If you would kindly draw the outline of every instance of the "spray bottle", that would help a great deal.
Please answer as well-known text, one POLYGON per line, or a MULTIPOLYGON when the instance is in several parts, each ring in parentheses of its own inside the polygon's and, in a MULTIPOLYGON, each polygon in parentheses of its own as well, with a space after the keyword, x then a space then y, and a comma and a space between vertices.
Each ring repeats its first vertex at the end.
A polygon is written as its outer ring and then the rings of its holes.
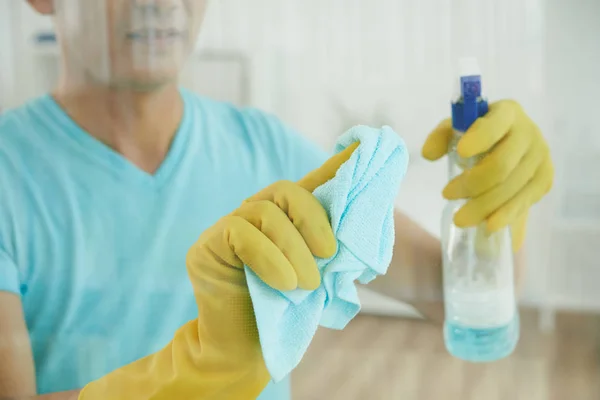
MULTIPOLYGON (((444 283, 445 316, 444 337, 447 350, 455 357, 472 362, 489 362, 501 359, 511 354, 517 344, 519 336, 519 318, 515 295, 514 274, 514 261, 509 227, 491 234, 487 232, 485 224, 469 228, 459 228, 453 222, 454 214, 465 204, 466 200, 448 201, 443 213, 442 222, 443 277, 444 283)), ((465 159, 457 154, 457 143, 476 119, 486 114, 488 110, 488 102, 482 95, 481 74, 476 59, 462 59, 459 64, 459 92, 452 103, 452 115, 454 134, 449 146, 449 178, 452 179, 475 165, 485 154, 465 159)))

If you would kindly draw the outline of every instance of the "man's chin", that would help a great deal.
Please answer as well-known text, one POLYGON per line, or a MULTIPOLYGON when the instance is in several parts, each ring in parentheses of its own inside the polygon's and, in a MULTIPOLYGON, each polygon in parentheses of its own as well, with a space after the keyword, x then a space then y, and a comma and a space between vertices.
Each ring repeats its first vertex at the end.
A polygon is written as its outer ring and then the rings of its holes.
POLYGON ((170 85, 177 84, 178 80, 178 76, 168 75, 162 76, 139 76, 116 79, 112 80, 109 86, 114 89, 121 90, 128 90, 138 92, 153 92, 158 91, 170 85))

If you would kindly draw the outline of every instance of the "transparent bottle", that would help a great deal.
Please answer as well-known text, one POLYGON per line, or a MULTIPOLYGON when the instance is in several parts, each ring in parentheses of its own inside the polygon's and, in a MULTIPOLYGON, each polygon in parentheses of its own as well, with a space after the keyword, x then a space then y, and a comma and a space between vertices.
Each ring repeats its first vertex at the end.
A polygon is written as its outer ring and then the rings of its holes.
MULTIPOLYGON (((519 319, 514 286, 514 261, 509 227, 491 234, 487 232, 485 224, 465 229, 457 227, 453 222, 454 215, 466 202, 466 200, 448 201, 442 216, 442 237, 445 316, 444 337, 447 350, 455 357, 472 362, 489 362, 503 358, 511 354, 519 340, 519 319)), ((475 165, 482 155, 466 159, 459 156, 456 151, 458 142, 464 133, 476 119, 487 112, 487 103, 481 94, 481 77, 475 62, 464 62, 460 78, 461 93, 453 104, 453 114, 454 136, 449 146, 449 179, 452 179, 475 165)))

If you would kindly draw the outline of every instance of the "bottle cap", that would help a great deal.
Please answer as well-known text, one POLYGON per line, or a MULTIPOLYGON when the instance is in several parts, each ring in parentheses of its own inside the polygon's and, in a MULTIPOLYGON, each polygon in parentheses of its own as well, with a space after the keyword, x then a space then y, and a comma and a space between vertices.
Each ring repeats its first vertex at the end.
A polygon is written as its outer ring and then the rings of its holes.
POLYGON ((453 128, 458 131, 462 132, 466 132, 476 119, 484 115, 488 110, 487 102, 482 97, 482 88, 481 71, 477 59, 470 57, 460 58, 458 65, 458 76, 456 80, 457 86, 455 90, 457 93, 452 104, 452 112, 453 128))

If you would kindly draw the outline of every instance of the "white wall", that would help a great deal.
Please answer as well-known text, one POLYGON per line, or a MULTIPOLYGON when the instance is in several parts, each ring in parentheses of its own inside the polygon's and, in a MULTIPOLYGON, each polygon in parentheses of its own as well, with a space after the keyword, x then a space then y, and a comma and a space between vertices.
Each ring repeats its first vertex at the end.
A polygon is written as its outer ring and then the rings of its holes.
POLYGON ((12 34, 13 32, 9 9, 9 5, 12 0, 0 0, 0 112, 14 96, 12 91, 13 87, 11 81, 14 75, 13 63, 12 62, 13 49, 12 44, 14 39, 12 34))
POLYGON ((29 98, 39 94, 39 88, 44 86, 45 82, 53 76, 56 70, 57 64, 56 59, 41 56, 34 46, 34 36, 38 31, 51 28, 51 19, 38 17, 29 7, 26 1, 0 0, 0 14, 8 21, 6 25, 0 23, 0 37, 7 38, 3 44, 3 51, 11 55, 2 61, 2 71, 11 71, 7 79, 1 82, 3 91, 12 95, 4 99, 3 107, 10 107, 20 104, 29 98))
MULTIPOLYGON (((300 2, 264 0, 257 2, 252 14, 242 14, 243 0, 215 3, 200 45, 249 49, 259 54, 275 54, 283 72, 277 70, 279 99, 274 111, 322 145, 330 147, 337 135, 356 122, 380 125, 386 123, 392 126, 405 138, 413 155, 410 171, 403 185, 398 204, 431 232, 437 234, 443 202, 440 193, 446 180, 446 166, 444 162, 432 164, 419 158, 420 147, 430 129, 449 112, 454 63, 459 55, 478 56, 484 70, 486 90, 493 99, 517 97, 544 126, 547 114, 545 49, 547 3, 543 1, 419 0, 326 1, 314 0, 300 2)), ((530 240, 531 254, 530 283, 526 290, 526 300, 535 303, 545 298, 546 286, 538 277, 544 275, 544 259, 535 259, 545 238, 530 240)))
MULTIPOLYGON (((397 204, 436 235, 443 203, 440 192, 445 182, 445 163, 427 163, 419 158, 419 149, 429 130, 441 119, 448 115, 454 62, 462 54, 478 56, 483 68, 486 91, 492 100, 509 97, 518 99, 541 126, 551 144, 559 178, 553 194, 533 211, 528 239, 529 275, 525 299, 532 303, 554 303, 558 306, 600 309, 600 295, 596 294, 600 279, 595 263, 600 255, 595 244, 600 235, 600 187, 594 187, 596 164, 600 151, 596 137, 600 127, 593 118, 596 107, 592 97, 600 89, 596 71, 600 71, 600 0, 277 0, 213 0, 199 45, 199 49, 217 49, 245 53, 251 62, 252 103, 273 112, 325 147, 331 146, 337 136, 354 123, 389 124, 405 138, 414 156, 397 204)), ((0 0, 0 12, 9 2, 19 8, 15 18, 27 30, 15 40, 21 58, 14 61, 16 78, 10 101, 17 103, 35 93, 36 80, 27 79, 44 68, 32 58, 30 37, 38 28, 49 26, 49 20, 40 18, 13 0, 0 0)))
MULTIPOLYGON (((301 2, 264 0, 256 3, 254 14, 244 14, 243 0, 218 3, 211 12, 222 17, 210 19, 202 45, 249 49, 259 54, 269 53, 278 56, 283 73, 277 70, 279 100, 274 111, 324 146, 331 146, 337 134, 355 122, 392 125, 406 140, 415 155, 431 127, 448 112, 453 63, 461 54, 476 55, 483 65, 486 89, 492 99, 511 97, 518 99, 542 128, 551 145, 557 168, 557 183, 554 192, 532 211, 527 248, 529 267, 524 302, 568 308, 600 310, 600 271, 596 266, 600 251, 596 243, 600 236, 600 187, 595 185, 600 148, 597 133, 600 127, 595 117, 596 102, 592 95, 598 93, 600 62, 600 2, 596 0, 514 0, 501 2, 493 0, 437 0, 305 1, 301 2)), ((428 164, 415 156, 399 199, 399 205, 429 230, 437 234, 443 202, 439 193, 445 182, 445 164, 428 164)))
POLYGON ((545 226, 551 250, 548 254, 548 282, 552 290, 549 300, 562 307, 600 309, 600 270, 598 266, 600 259, 600 167, 600 123, 598 117, 597 94, 600 90, 600 0, 574 0, 567 2, 560 0, 549 0, 547 46, 549 50, 547 60, 549 75, 547 90, 552 112, 548 122, 553 134, 550 138, 556 162, 557 178, 552 204, 554 213, 540 226, 545 226))
POLYGON ((301 2, 272 0, 254 1, 251 8, 242 0, 214 2, 200 46, 210 46, 247 49, 258 54, 275 54, 283 71, 278 71, 279 100, 274 111, 312 138, 325 146, 331 146, 337 135, 356 122, 391 125, 403 136, 414 154, 412 168, 403 191, 411 196, 401 196, 399 203, 412 212, 431 231, 438 232, 439 211, 442 205, 439 194, 445 179, 445 164, 432 165, 419 160, 420 147, 427 133, 441 119, 448 115, 453 79, 453 65, 460 54, 477 56, 484 67, 486 91, 496 99, 508 96, 515 96, 540 118, 544 118, 544 48, 543 1, 419 0, 370 0, 306 0, 301 2), (256 12, 245 14, 249 9, 256 12))

